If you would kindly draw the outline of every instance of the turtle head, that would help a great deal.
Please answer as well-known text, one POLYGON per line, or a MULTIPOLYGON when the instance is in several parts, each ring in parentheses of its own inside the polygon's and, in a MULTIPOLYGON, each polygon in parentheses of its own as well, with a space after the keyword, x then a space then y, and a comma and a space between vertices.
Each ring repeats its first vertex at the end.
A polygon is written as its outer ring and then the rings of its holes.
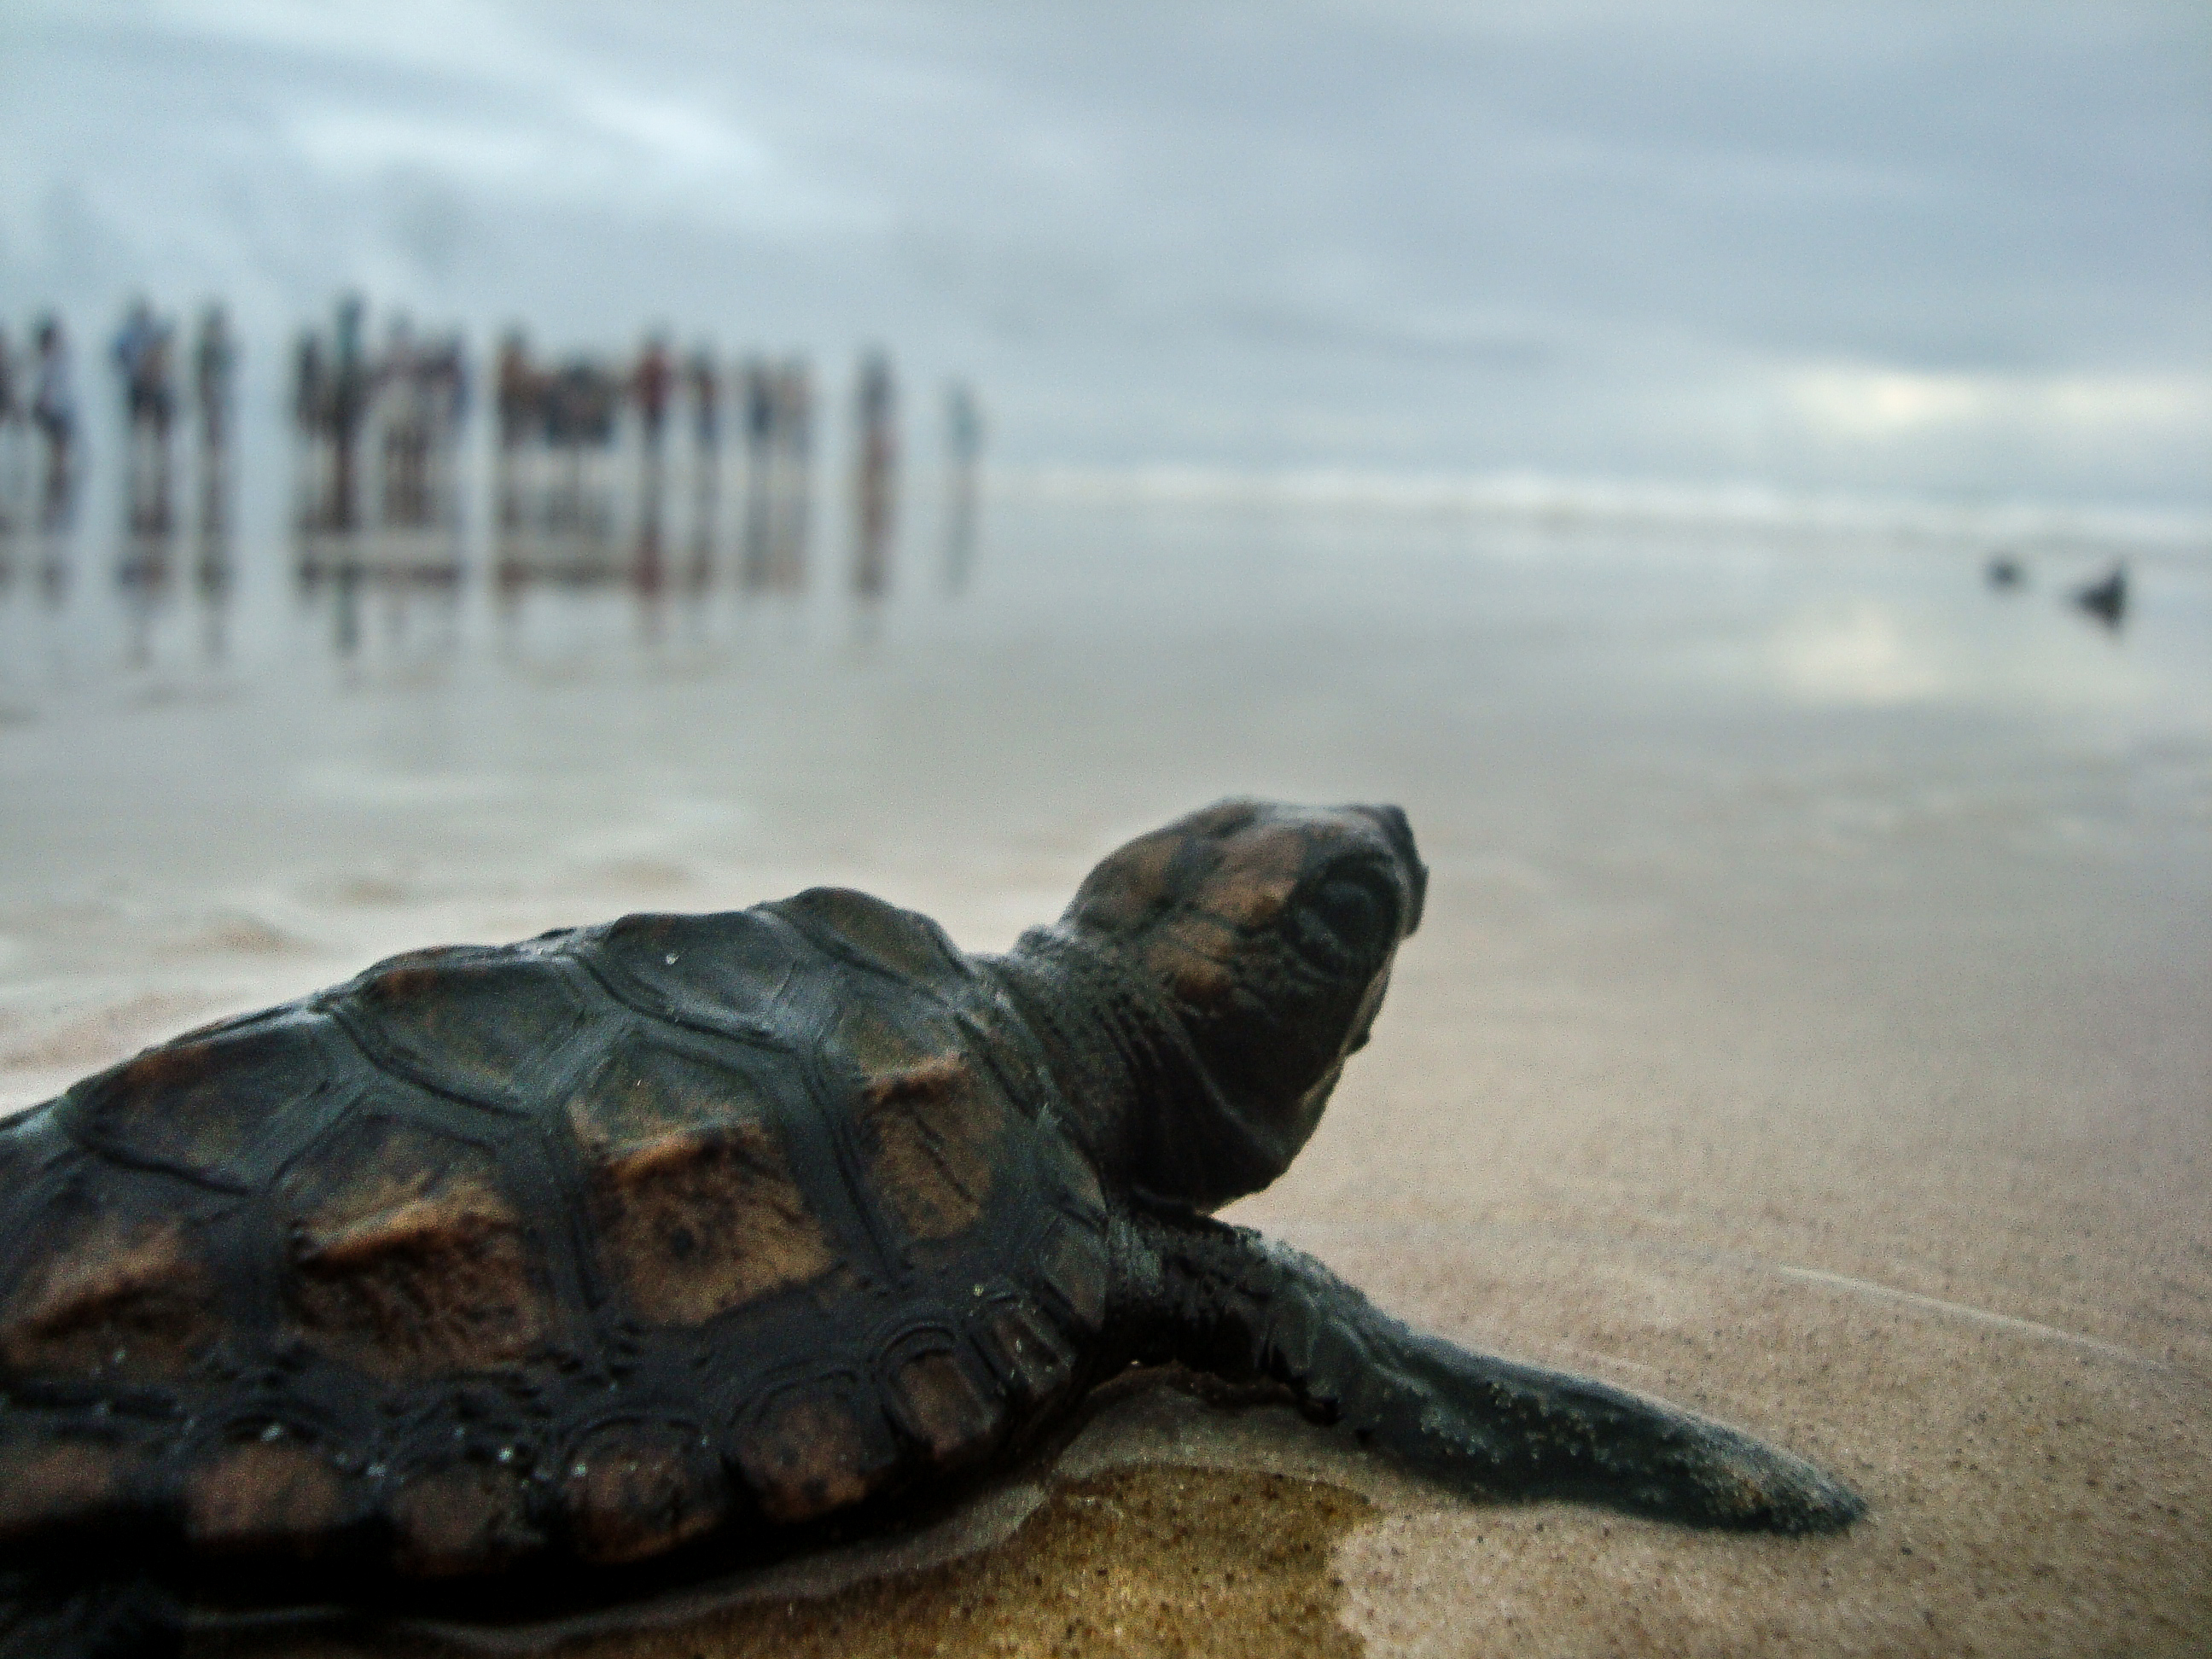
POLYGON ((1426 879, 1405 816, 1396 806, 1308 807, 1231 799, 1189 815, 1122 847, 1091 872, 1060 921, 1062 927, 1110 949, 1155 986, 1184 1030, 1204 1077, 1162 1102, 1136 1136, 1134 1181, 1146 1189, 1207 1209, 1271 1183, 1309 1139, 1348 1056, 1364 1044, 1384 994, 1397 945, 1419 921, 1426 879))

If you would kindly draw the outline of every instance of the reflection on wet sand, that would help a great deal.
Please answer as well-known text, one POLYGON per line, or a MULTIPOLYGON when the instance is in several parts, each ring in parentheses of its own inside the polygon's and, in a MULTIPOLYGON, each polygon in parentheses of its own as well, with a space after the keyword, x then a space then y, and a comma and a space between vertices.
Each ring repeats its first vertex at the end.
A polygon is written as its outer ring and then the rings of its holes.
POLYGON ((367 307, 358 295, 340 301, 331 332, 304 331, 295 347, 292 404, 298 440, 295 519, 299 526, 343 532, 380 525, 422 525, 450 514, 456 497, 456 458, 469 394, 465 350, 458 334, 420 340, 404 315, 390 319, 385 349, 373 356, 366 343, 367 307), (364 502, 360 486, 364 452, 374 453, 379 468, 372 501, 364 502))
POLYGON ((202 619, 202 647, 208 661, 221 662, 228 652, 227 614, 236 580, 229 455, 219 416, 210 422, 201 455, 194 580, 202 619))
MULTIPOLYGON (((347 295, 295 337, 285 368, 289 471, 259 478, 239 441, 240 344, 224 307, 210 302, 188 319, 136 300, 111 340, 115 444, 97 443, 87 466, 69 338, 58 318, 41 318, 21 353, 0 332, 0 600, 9 600, 6 629, 44 644, 0 647, 0 679, 25 687, 84 683, 82 672, 143 674, 240 664, 287 649, 283 592, 322 653, 353 663, 381 641, 404 640, 416 667, 423 635, 407 619, 427 610, 441 649, 600 630, 601 599, 630 601, 637 643, 722 641, 752 611, 783 617, 789 638, 805 637, 821 586, 813 582, 817 454, 830 453, 837 468, 829 522, 848 562, 834 599, 866 641, 886 625, 907 479, 891 359, 881 348, 863 353, 836 432, 824 434, 814 365, 800 353, 724 357, 706 340, 676 349, 667 331, 649 331, 629 356, 588 350, 542 357, 520 328, 504 334, 486 367, 491 429, 481 463, 469 441, 473 368, 463 338, 347 295), (254 538, 257 500, 280 512, 289 532, 279 544, 254 538)), ((981 421, 964 382, 945 387, 942 465, 927 469, 945 594, 968 588, 975 550, 981 421)))
POLYGON ((981 413, 970 388, 963 382, 955 381, 946 388, 945 409, 947 468, 944 511, 943 572, 946 592, 957 595, 967 587, 975 553, 978 514, 979 466, 983 431, 981 413))
POLYGON ((303 335, 297 349, 295 408, 301 450, 295 497, 293 575, 297 599, 307 610, 326 608, 329 647, 343 661, 357 658, 371 637, 367 614, 373 607, 380 621, 375 636, 403 649, 415 639, 414 613, 428 608, 434 652, 458 637, 452 623, 465 571, 460 450, 469 390, 465 362, 458 337, 420 340, 404 316, 389 322, 384 351, 372 357, 362 345, 367 326, 363 306, 350 296, 340 303, 331 336, 303 335), (362 477, 363 453, 374 459, 374 474, 362 477))
POLYGON ((860 372, 856 398, 857 440, 854 459, 853 589, 864 602, 879 600, 890 585, 898 447, 896 419, 896 396, 889 359, 881 350, 872 350, 864 358, 860 372))
POLYGON ((805 588, 812 441, 812 398, 811 369, 804 359, 792 358, 776 365, 756 359, 745 369, 746 502, 740 584, 746 593, 795 596, 805 588))

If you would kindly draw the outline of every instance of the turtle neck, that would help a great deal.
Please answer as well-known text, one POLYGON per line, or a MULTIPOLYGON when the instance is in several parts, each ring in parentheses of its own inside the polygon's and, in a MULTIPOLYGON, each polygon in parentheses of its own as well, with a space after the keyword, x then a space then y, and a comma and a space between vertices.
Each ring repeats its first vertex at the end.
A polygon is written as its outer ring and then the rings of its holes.
POLYGON ((1167 999, 1118 950, 1074 928, 1057 925, 1030 929, 1006 956, 980 958, 980 963, 1006 992, 1039 1041, 1068 1112, 1067 1132, 1090 1156, 1105 1184, 1152 1199, 1206 1210, 1271 1182, 1281 1167, 1215 1084, 1167 999))

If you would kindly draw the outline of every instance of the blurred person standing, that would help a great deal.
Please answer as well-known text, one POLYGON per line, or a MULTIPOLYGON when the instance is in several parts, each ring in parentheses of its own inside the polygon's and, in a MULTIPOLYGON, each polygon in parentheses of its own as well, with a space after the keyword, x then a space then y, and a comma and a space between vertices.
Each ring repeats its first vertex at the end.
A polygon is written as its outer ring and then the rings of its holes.
POLYGON ((497 353, 495 374, 495 398, 497 412, 499 447, 503 454, 518 450, 543 416, 539 379, 532 365, 526 334, 520 329, 512 329, 502 337, 497 353))
POLYGON ((894 514, 897 452, 895 388, 888 356, 879 349, 866 353, 860 368, 856 394, 854 591, 863 598, 878 598, 887 588, 894 514))
POLYGON ((15 366, 12 343, 4 326, 0 326, 0 431, 12 430, 21 419, 15 366))
POLYGON ((312 328, 301 331, 295 345, 292 412, 299 443, 296 453, 295 517, 301 529, 310 528, 320 516, 328 486, 323 476, 327 456, 325 441, 331 398, 330 376, 319 334, 312 328))
POLYGON ((410 319, 403 314, 389 321, 385 354, 373 373, 379 391, 378 414, 380 425, 382 473, 381 508, 386 521, 415 526, 428 520, 428 471, 433 418, 433 391, 426 374, 426 357, 416 343, 410 319))
POLYGON ((157 444, 166 446, 173 411, 170 324, 156 316, 143 297, 134 300, 112 345, 112 357, 125 384, 128 422, 133 438, 149 437, 157 444))
POLYGON ((36 364, 31 416, 46 442, 45 495, 49 520, 66 511, 70 495, 77 418, 70 352, 64 331, 59 318, 50 313, 41 319, 35 331, 36 364))
POLYGON ((469 413, 472 390, 472 378, 465 337, 459 331, 434 337, 425 354, 422 368, 430 416, 429 489, 433 514, 443 520, 451 520, 457 498, 455 488, 456 458, 469 413))
POLYGON ((811 367, 804 356, 788 359, 776 374, 775 405, 775 501, 769 557, 771 586, 793 595, 805 588, 811 526, 811 458, 813 431, 813 395, 811 367))
POLYGON ((0 327, 0 530, 12 528, 19 476, 17 434, 21 428, 22 414, 12 343, 4 327, 0 327))
POLYGON ((517 473, 526 444, 534 434, 542 441, 549 436, 547 428, 553 416, 546 378, 540 375, 532 362, 526 333, 517 326, 502 335, 495 358, 493 395, 496 420, 495 510, 500 526, 512 532, 522 522, 524 486, 517 473))
POLYGON ((774 372, 763 359, 748 357, 741 371, 742 422, 746 459, 745 500, 740 565, 740 583, 747 592, 758 592, 766 587, 769 580, 773 523, 772 473, 776 432, 776 389, 774 372))
POLYGON ((632 392, 639 409, 644 444, 649 456, 659 458, 665 418, 674 385, 674 368, 663 335, 656 332, 647 337, 632 377, 632 392))
POLYGON ((111 346, 112 360, 124 383, 127 418, 126 494, 133 525, 149 529, 167 517, 169 484, 169 433, 173 413, 170 327, 142 296, 133 301, 111 346))
POLYGON ((750 468, 757 472, 764 471, 775 439, 776 428, 776 391, 773 369, 757 356, 747 361, 742 372, 744 404, 744 438, 750 468))
POLYGON ((691 353, 684 367, 692 415, 695 446, 690 520, 691 550, 687 571, 687 591, 693 599, 703 592, 712 580, 716 520, 719 509, 722 380, 711 345, 702 343, 691 353))
POLYGON ((227 452, 230 435, 229 420, 238 350, 222 303, 210 303, 203 313, 194 351, 195 388, 204 465, 214 466, 227 452))
POLYGON ((353 529, 356 520, 356 477, 358 439, 372 399, 375 380, 364 349, 366 304, 357 295, 347 295, 337 304, 335 347, 329 378, 329 392, 325 417, 331 458, 331 499, 328 522, 340 531, 353 529))
POLYGON ((712 349, 702 346, 693 351, 685 366, 693 416, 695 441, 702 463, 711 466, 719 458, 720 400, 720 383, 712 349))
POLYGON ((222 304, 213 301, 204 309, 193 352, 194 387, 200 433, 198 520, 203 544, 201 561, 204 576, 210 559, 222 554, 219 539, 228 522, 228 456, 234 380, 238 352, 222 304))

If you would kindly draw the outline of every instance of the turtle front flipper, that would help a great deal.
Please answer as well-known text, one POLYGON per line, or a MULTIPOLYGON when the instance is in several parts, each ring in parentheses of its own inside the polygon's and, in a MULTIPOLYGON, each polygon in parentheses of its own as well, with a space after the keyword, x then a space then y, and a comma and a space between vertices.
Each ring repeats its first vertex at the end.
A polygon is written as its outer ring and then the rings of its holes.
POLYGON ((151 1578, 112 1581, 71 1577, 52 1563, 0 1570, 0 1659, 172 1659, 181 1651, 185 1630, 181 1608, 166 1589, 151 1578))
POLYGON ((1391 1318, 1310 1257, 1201 1215, 1139 1213, 1131 1226, 1123 1328, 1133 1356, 1156 1364, 1172 1360, 1233 1382, 1273 1381, 1287 1386, 1309 1418, 1341 1425, 1422 1473, 1483 1493, 1585 1500, 1689 1524, 1796 1533, 1838 1531, 1864 1513, 1862 1499, 1812 1465, 1722 1425, 1592 1380, 1471 1352, 1391 1318))

